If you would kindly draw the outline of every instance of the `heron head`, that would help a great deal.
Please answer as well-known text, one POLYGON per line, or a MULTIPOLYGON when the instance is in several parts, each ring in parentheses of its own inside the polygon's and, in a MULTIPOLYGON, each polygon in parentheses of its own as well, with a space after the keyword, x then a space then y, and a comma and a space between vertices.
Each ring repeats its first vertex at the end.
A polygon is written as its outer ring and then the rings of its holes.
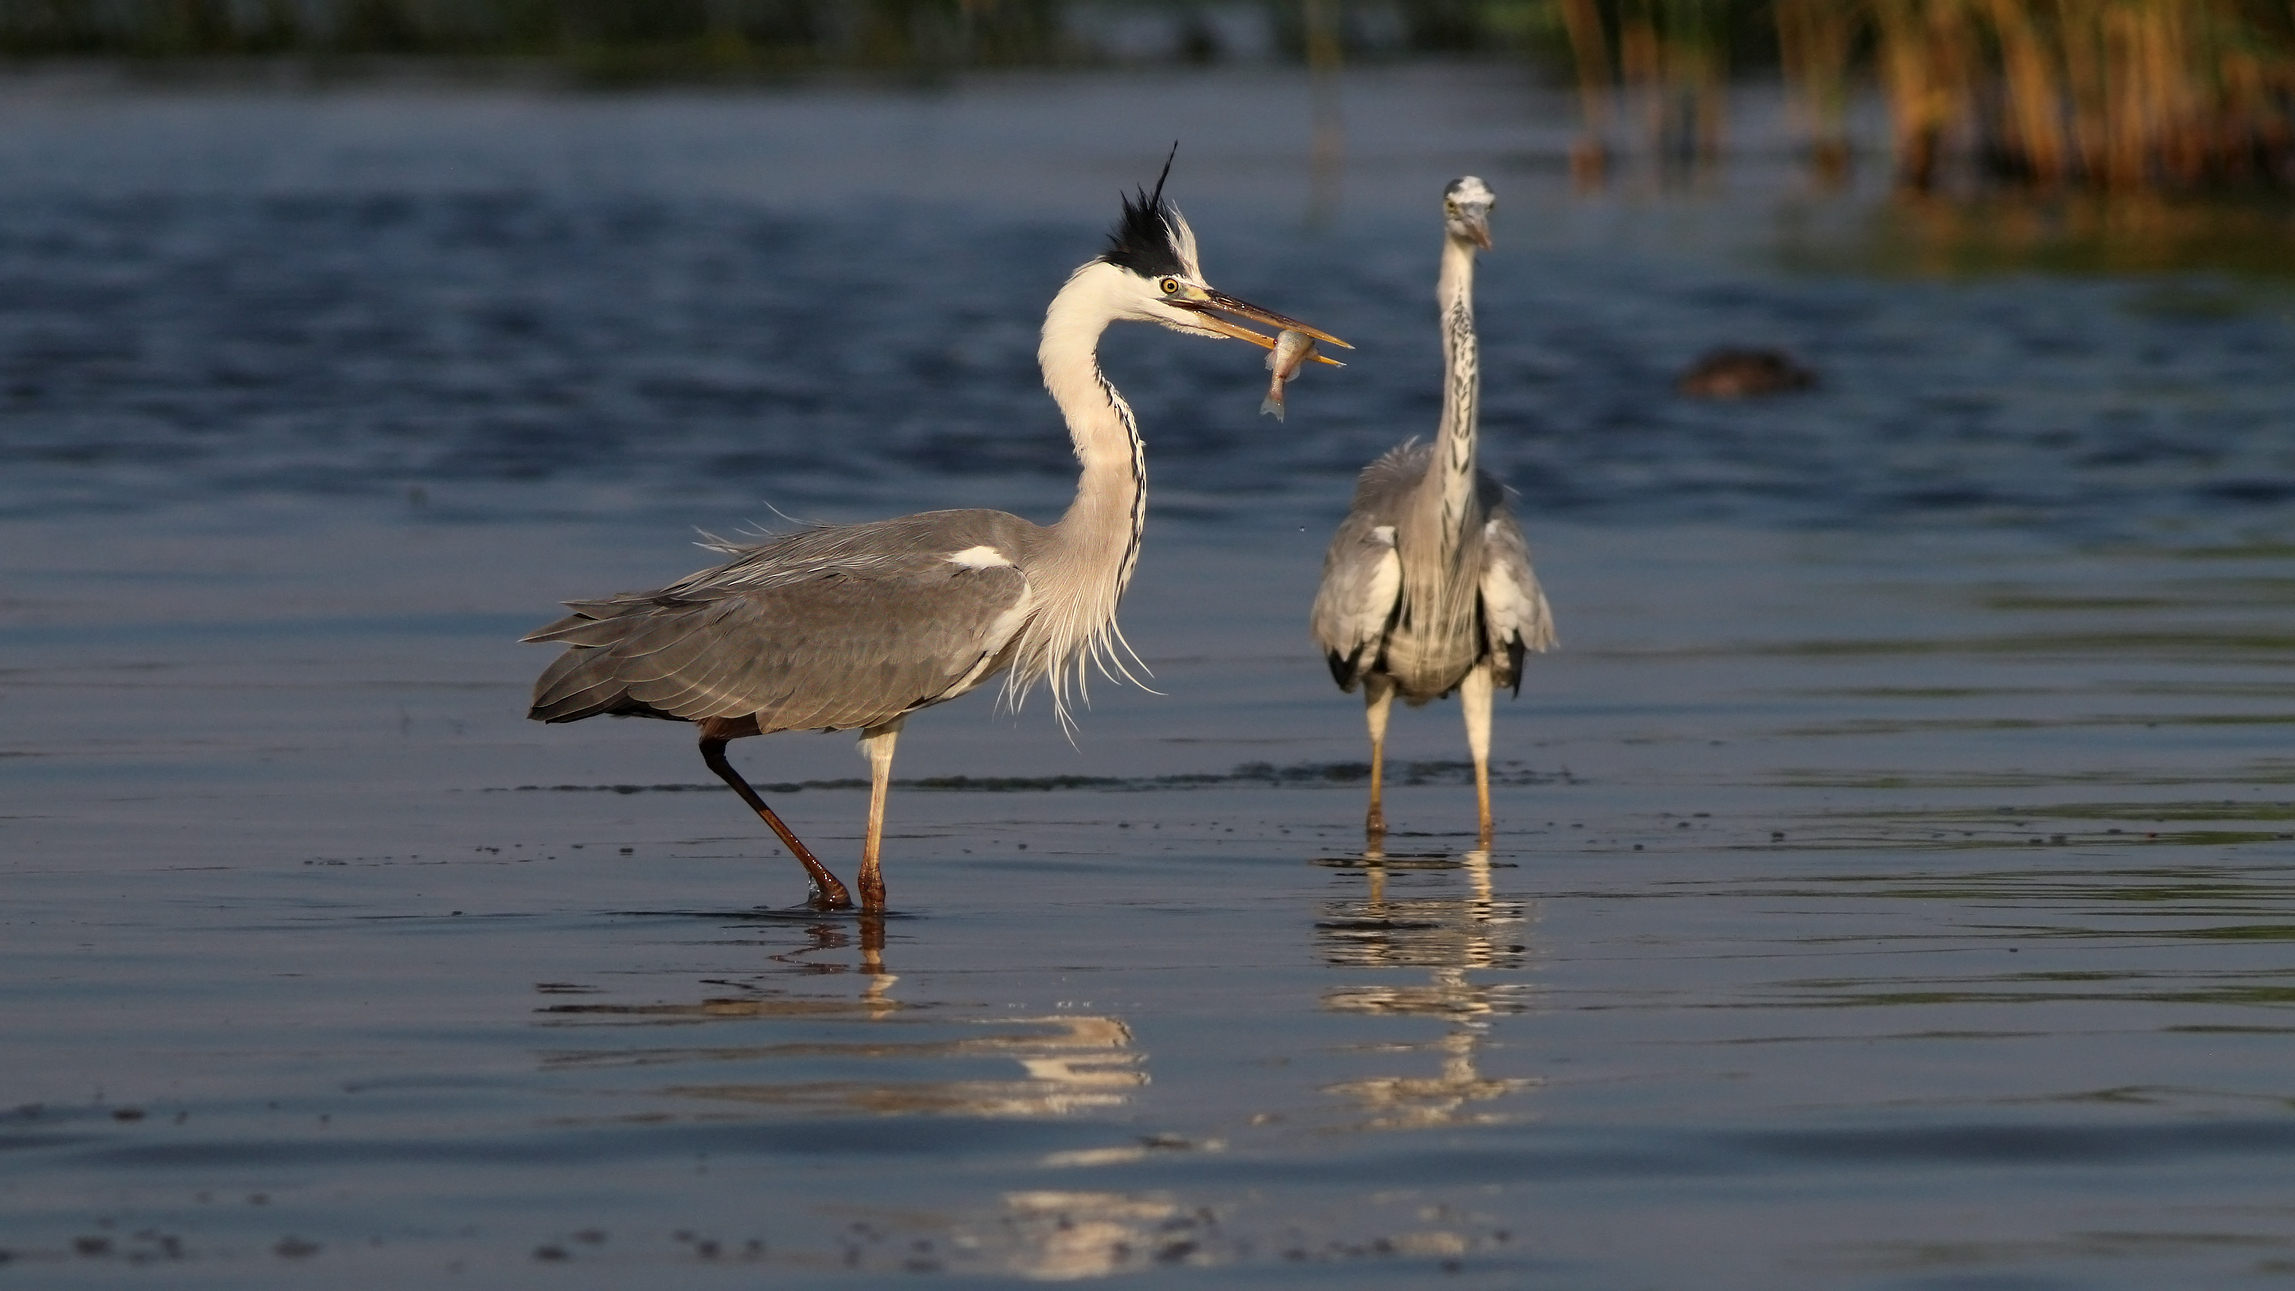
MULTIPOLYGON (((1109 247, 1094 263, 1114 269, 1118 317, 1157 324, 1189 335, 1246 340, 1272 350, 1277 339, 1241 325, 1235 319, 1259 322, 1279 330, 1293 330, 1344 349, 1350 346, 1320 329, 1222 293, 1209 285, 1201 269, 1195 237, 1185 218, 1161 196, 1170 165, 1169 158, 1153 192, 1143 190, 1123 200, 1123 213, 1109 237, 1109 247)), ((1317 354, 1319 361, 1335 363, 1317 354)))
POLYGON ((1446 229, 1450 236, 1470 242, 1480 249, 1487 250, 1492 246, 1487 219, 1496 202, 1496 197, 1480 178, 1470 175, 1453 180, 1444 192, 1444 209, 1446 229))

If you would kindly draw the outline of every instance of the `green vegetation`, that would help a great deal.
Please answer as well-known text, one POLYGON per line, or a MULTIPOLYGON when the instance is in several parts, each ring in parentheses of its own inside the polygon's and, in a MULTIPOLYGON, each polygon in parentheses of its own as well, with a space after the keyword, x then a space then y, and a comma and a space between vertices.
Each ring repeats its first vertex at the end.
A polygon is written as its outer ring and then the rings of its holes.
POLYGON ((1060 35, 1061 5, 1054 0, 0 0, 0 55, 24 58, 71 56, 165 60, 299 57, 318 60, 427 58, 544 61, 591 80, 690 80, 838 67, 902 71, 1057 62, 1069 54, 1060 35))

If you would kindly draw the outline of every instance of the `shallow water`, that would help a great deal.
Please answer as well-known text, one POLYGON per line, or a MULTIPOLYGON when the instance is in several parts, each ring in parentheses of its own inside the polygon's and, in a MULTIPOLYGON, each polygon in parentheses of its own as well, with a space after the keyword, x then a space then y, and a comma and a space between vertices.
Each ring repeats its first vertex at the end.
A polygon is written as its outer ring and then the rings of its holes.
MULTIPOLYGON (((1804 255, 1856 246, 1862 198, 1785 210, 1759 193, 1572 199, 1499 78, 1409 69, 1357 81, 1345 206, 1310 233, 1295 82, 1211 76, 1163 120, 1141 81, 1000 80, 930 95, 548 97, 368 91, 307 98, 17 88, 1 167, 0 812, 8 900, 0 904, 0 1277, 32 1284, 626 1285, 634 1279, 844 1284, 888 1274, 1364 1285, 2153 1287, 2287 1276, 2295 800, 2288 292, 2267 278, 1902 279, 1804 255), (1071 746, 1039 697, 1014 719, 982 693, 916 720, 902 743, 882 925, 780 910, 802 883, 667 723, 527 724, 521 699, 548 653, 514 643, 562 597, 654 584, 703 563, 688 529, 982 503, 1046 516, 1071 486, 1066 450, 1029 365, 1041 302, 1095 242, 1105 197, 1180 131, 1217 140, 1174 172, 1217 282, 1356 340, 1352 365, 1296 384, 1287 426, 1253 417, 1265 374, 1241 348, 1115 333, 1107 359, 1149 434, 1156 520, 1124 622, 1163 693, 1102 686, 1071 746), (1506 201, 1482 282, 1490 460, 1515 487, 1564 636, 1499 714, 1499 844, 1475 853, 1455 708, 1400 714, 1388 854, 1363 853, 1360 715, 1313 659, 1301 626, 1324 539, 1361 460, 1432 418, 1431 193, 1472 166, 1506 201), (1786 343, 1824 372, 1816 395, 1744 407, 1675 401, 1667 376, 1721 342, 1786 343), (1211 132, 1223 109, 1271 123, 1264 141, 1211 132)), ((836 865, 853 850, 863 798, 844 736, 737 744, 736 758, 836 865)))

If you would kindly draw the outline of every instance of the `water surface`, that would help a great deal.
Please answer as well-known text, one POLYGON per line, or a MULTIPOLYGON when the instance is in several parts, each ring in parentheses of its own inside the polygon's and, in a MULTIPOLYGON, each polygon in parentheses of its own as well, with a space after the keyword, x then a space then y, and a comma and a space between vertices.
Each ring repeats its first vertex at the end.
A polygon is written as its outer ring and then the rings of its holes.
MULTIPOLYGON (((2295 798, 2289 297, 2269 279, 2219 275, 1903 278, 1801 254, 1863 211, 1736 191, 1572 198, 1550 157, 1567 132, 1498 75, 1412 68, 1355 82, 1345 205, 1308 228, 1301 87, 1278 77, 1202 77, 1176 108, 1147 81, 1014 78, 928 95, 550 96, 369 90, 306 98, 15 87, 0 168, 0 598, 0 1035, 0 1278, 47 1285, 626 1285, 634 1279, 853 1285, 894 1275, 1363 1285, 2148 1287, 2283 1278, 2295 1260, 2286 1194, 2295 798), (1163 335, 1112 333, 1107 361, 1150 438, 1153 532, 1124 621, 1162 693, 1101 686, 1072 745, 1039 699, 1013 717, 981 693, 916 720, 901 744, 882 925, 786 910, 801 882, 668 723, 527 724, 523 694, 548 652, 514 644, 564 597, 656 584, 704 563, 690 530, 994 504, 1048 520, 1073 484, 1069 453, 1031 366, 1040 307, 1175 132, 1190 140, 1173 182, 1219 283, 1356 340, 1354 363, 1295 385, 1289 424, 1259 418, 1256 354, 1163 335), (1499 714, 1500 839, 1478 852, 1454 707, 1400 714, 1387 849, 1363 850, 1360 713, 1311 656, 1302 625, 1323 543, 1361 461, 1432 422, 1434 195, 1470 168, 1505 202, 1482 282, 1488 463, 1514 486, 1564 637, 1499 714), (1736 407, 1675 400, 1671 372, 1714 343, 1785 344, 1824 373, 1812 396, 1736 407)), ((865 797, 845 737, 787 736, 735 746, 794 827, 848 869, 865 797)))

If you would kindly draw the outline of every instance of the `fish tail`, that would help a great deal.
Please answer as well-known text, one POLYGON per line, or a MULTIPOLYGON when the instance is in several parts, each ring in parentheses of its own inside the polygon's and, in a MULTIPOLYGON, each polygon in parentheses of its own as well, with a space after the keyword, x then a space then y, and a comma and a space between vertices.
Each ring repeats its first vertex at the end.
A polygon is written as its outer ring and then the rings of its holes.
POLYGON ((1260 410, 1261 414, 1274 416, 1279 422, 1286 420, 1284 400, 1277 394, 1270 394, 1263 400, 1260 410))

